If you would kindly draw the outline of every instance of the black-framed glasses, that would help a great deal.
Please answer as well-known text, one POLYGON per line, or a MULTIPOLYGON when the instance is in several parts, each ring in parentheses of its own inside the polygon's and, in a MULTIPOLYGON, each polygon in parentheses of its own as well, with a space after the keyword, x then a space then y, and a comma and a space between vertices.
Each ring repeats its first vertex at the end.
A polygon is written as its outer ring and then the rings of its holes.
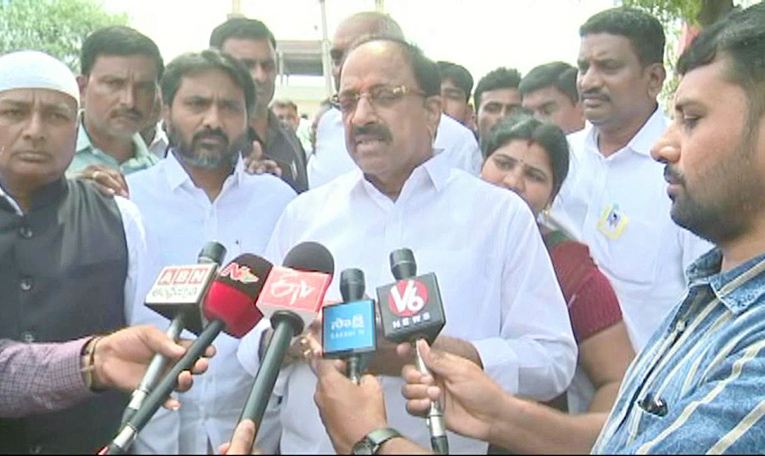
POLYGON ((366 97, 373 108, 385 108, 390 107, 406 95, 412 95, 426 97, 426 93, 421 90, 409 87, 404 85, 393 87, 383 85, 379 85, 371 88, 364 92, 348 91, 341 92, 332 96, 330 100, 333 106, 339 109, 341 112, 346 114, 355 111, 359 101, 362 97, 366 97))

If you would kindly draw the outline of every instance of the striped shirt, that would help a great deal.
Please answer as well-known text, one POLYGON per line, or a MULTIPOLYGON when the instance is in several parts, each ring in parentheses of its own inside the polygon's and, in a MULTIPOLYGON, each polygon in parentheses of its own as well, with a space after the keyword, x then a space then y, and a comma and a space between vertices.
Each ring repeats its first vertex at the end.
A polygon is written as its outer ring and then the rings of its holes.
POLYGON ((761 453, 765 448, 765 351, 765 254, 726 272, 720 272, 722 255, 718 248, 702 256, 688 268, 689 286, 684 299, 668 316, 627 372, 616 403, 593 449, 593 453, 761 453))

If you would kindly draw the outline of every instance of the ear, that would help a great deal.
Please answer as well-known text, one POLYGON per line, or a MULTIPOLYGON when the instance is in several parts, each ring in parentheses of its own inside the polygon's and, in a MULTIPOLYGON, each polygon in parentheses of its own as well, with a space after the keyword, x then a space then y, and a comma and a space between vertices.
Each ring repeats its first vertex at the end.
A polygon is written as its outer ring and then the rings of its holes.
POLYGON ((648 94, 650 98, 654 99, 658 96, 662 89, 664 81, 666 78, 666 71, 663 64, 655 63, 648 66, 644 69, 646 75, 648 79, 648 94))
POLYGON ((427 118, 427 124, 431 132, 435 132, 439 124, 442 113, 442 100, 440 95, 433 95, 435 96, 428 97, 425 101, 425 106, 427 118))
POLYGON ((77 76, 76 79, 80 93, 81 105, 84 105, 85 96, 85 92, 89 80, 89 76, 81 74, 82 75, 77 76))

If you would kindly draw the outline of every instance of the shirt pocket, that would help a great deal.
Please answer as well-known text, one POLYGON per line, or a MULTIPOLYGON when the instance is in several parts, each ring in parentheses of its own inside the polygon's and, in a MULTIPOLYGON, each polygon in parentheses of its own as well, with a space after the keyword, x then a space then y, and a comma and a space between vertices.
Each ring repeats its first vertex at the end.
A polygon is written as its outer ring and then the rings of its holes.
POLYGON ((638 218, 630 217, 620 235, 615 238, 610 238, 604 233, 599 231, 599 242, 606 243, 609 260, 608 265, 601 265, 618 280, 638 285, 649 285, 654 281, 657 267, 661 241, 660 230, 653 224, 638 218))

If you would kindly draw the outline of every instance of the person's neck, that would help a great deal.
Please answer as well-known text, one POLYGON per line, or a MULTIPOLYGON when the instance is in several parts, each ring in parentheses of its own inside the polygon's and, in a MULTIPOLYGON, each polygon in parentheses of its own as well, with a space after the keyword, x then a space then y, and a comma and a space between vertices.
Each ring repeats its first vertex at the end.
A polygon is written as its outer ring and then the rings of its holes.
POLYGON ((185 163, 182 159, 178 159, 181 166, 185 169, 195 186, 203 190, 211 202, 215 201, 222 190, 223 185, 227 177, 232 173, 234 165, 230 166, 224 166, 213 169, 195 167, 185 163))
POLYGON ((48 183, 42 182, 32 182, 27 179, 16 179, 0 176, 0 180, 2 183, 3 190, 15 201, 24 213, 26 213, 31 209, 33 197, 40 188, 41 188, 48 183))
POLYGON ((628 122, 620 125, 608 125, 598 128, 598 148, 600 152, 604 157, 608 157, 613 154, 622 149, 636 136, 653 114, 658 107, 657 106, 640 116, 636 116, 628 122))
POLYGON ((728 271, 756 257, 765 253, 765 214, 763 214, 746 234, 739 236, 735 239, 719 244, 723 257, 721 268, 721 272, 728 271))
POLYGON ((121 164, 134 156, 134 146, 132 138, 123 138, 101 133, 91 128, 86 118, 84 124, 85 129, 92 145, 114 158, 117 162, 121 164))
POLYGON ((260 139, 263 143, 267 142, 268 138, 269 123, 268 108, 266 107, 265 109, 257 107, 250 122, 250 126, 254 129, 260 139))
POLYGON ((405 172, 383 177, 365 174, 365 177, 375 188, 394 202, 397 200, 406 182, 410 177, 413 171, 433 156, 433 155, 424 157, 405 172))

